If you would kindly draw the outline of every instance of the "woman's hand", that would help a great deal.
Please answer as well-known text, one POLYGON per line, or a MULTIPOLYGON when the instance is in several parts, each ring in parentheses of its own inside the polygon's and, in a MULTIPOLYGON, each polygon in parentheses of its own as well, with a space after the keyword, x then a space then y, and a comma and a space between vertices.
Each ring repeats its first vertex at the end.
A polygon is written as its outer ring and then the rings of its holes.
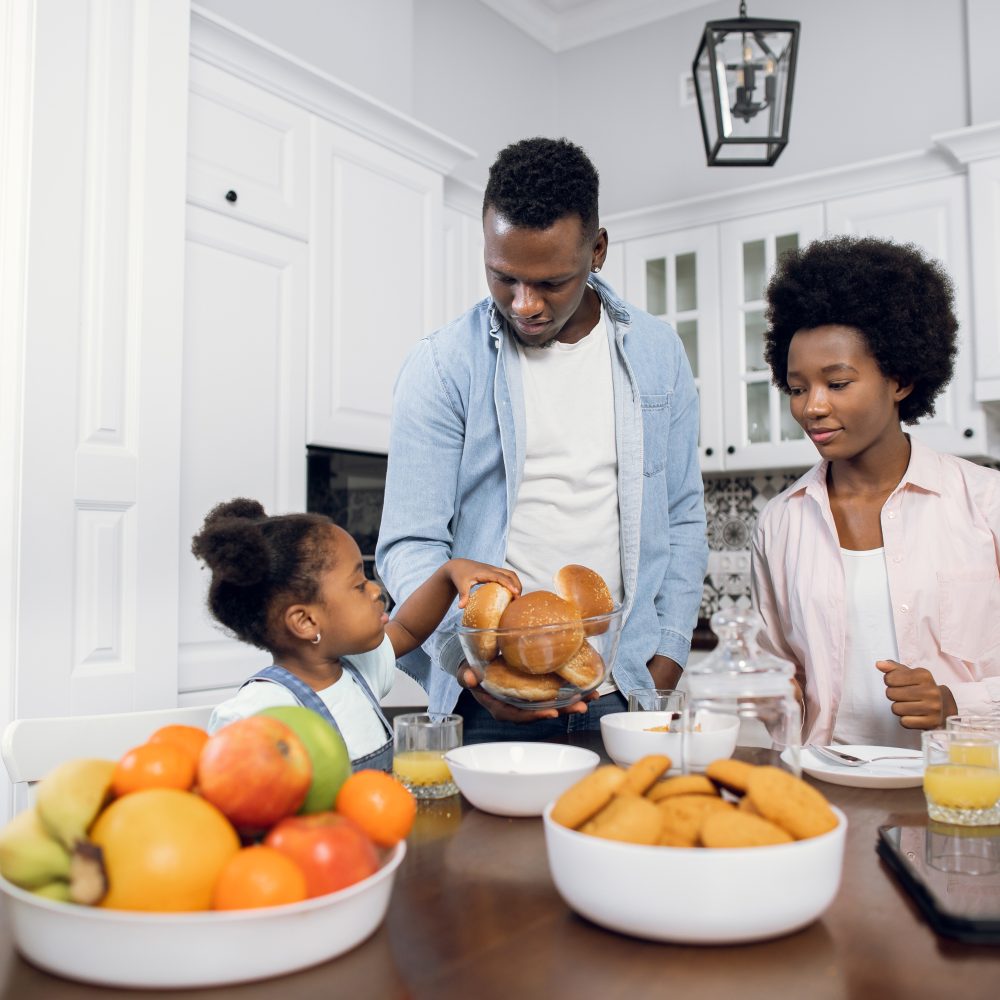
POLYGON ((585 713, 589 708, 586 703, 599 697, 596 690, 559 709, 522 710, 499 700, 482 690, 475 674, 469 666, 463 663, 458 670, 456 676, 460 685, 465 689, 498 721, 526 724, 542 720, 554 719, 563 714, 585 713))
POLYGON ((957 714, 957 705, 949 687, 938 685, 929 671, 924 668, 911 668, 892 660, 881 660, 876 662, 876 666, 883 674, 887 697, 892 703, 892 710, 904 728, 928 730, 942 727, 949 715, 957 714))
POLYGON ((521 592, 521 582, 513 571, 500 568, 487 564, 466 559, 452 559, 443 565, 458 594, 458 608, 464 608, 468 602, 472 587, 477 583, 496 582, 507 588, 517 598, 521 592))

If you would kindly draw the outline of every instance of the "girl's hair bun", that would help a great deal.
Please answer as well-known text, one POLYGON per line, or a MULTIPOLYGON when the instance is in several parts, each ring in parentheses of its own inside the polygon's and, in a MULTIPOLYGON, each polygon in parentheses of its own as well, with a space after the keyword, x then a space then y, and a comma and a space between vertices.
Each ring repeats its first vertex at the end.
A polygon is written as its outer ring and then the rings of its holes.
POLYGON ((211 569, 216 581, 223 581, 240 586, 252 586, 266 580, 270 570, 270 552, 261 530, 261 522, 267 519, 264 509, 257 501, 239 498, 218 505, 209 512, 200 533, 194 537, 191 551, 211 569))

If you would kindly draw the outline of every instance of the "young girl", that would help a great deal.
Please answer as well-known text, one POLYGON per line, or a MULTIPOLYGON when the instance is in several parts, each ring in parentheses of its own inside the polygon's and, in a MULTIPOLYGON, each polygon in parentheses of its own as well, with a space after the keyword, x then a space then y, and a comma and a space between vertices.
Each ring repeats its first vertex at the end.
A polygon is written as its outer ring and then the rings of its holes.
POLYGON ((300 704, 319 712, 342 734, 355 767, 391 767, 392 730, 378 703, 392 686, 396 659, 420 645, 435 630, 458 593, 460 608, 466 605, 473 584, 495 580, 519 595, 521 586, 515 573, 470 560, 452 559, 446 562, 389 617, 385 614, 381 588, 364 576, 360 550, 351 536, 325 516, 314 514, 268 515, 255 500, 239 498, 213 508, 193 542, 191 551, 213 571, 207 602, 213 615, 239 638, 270 653, 275 663, 249 678, 235 696, 216 708, 209 723, 210 731, 271 706, 300 704))
POLYGON ((951 282, 941 267, 912 247, 869 238, 837 237, 783 257, 767 291, 769 327, 765 350, 775 384, 789 394, 791 413, 816 446, 822 461, 764 508, 757 523, 752 550, 753 593, 765 622, 764 645, 796 664, 806 706, 804 742, 919 747, 920 730, 942 727, 949 713, 983 714, 1000 705, 1000 473, 932 450, 904 433, 900 421, 910 424, 934 412, 934 400, 952 376, 957 330, 951 282))

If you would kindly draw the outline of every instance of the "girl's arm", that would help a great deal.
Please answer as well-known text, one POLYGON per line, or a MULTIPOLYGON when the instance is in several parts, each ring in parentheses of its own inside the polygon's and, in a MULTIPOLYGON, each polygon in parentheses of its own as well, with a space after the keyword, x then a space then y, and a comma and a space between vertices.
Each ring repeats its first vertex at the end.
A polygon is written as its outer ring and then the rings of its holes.
POLYGON ((464 608, 475 583, 496 582, 508 588, 517 597, 521 590, 519 578, 512 571, 465 559, 451 559, 443 564, 400 605, 385 629, 398 659, 418 647, 429 638, 447 613, 457 593, 459 598, 458 607, 464 608))

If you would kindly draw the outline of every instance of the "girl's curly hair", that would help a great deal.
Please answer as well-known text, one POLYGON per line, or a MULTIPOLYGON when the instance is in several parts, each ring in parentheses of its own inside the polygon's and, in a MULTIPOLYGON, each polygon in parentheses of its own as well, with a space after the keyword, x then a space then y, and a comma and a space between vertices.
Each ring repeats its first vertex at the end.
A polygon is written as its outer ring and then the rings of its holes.
POLYGON ((797 331, 829 325, 854 327, 861 335, 882 373, 914 389, 900 404, 900 420, 910 425, 934 413, 934 400, 951 379, 958 347, 953 283, 940 263, 926 256, 917 246, 868 237, 839 236, 814 242, 782 256, 766 291, 768 329, 765 335, 765 358, 771 369, 773 384, 788 393, 787 360, 790 341, 797 331))
POLYGON ((213 616, 243 641, 269 651, 275 649, 275 627, 277 616, 291 602, 315 602, 319 594, 319 575, 333 566, 334 560, 328 540, 332 521, 323 515, 298 513, 268 517, 259 501, 237 498, 216 506, 207 514, 202 528, 192 541, 192 552, 213 571, 207 601, 213 616))

